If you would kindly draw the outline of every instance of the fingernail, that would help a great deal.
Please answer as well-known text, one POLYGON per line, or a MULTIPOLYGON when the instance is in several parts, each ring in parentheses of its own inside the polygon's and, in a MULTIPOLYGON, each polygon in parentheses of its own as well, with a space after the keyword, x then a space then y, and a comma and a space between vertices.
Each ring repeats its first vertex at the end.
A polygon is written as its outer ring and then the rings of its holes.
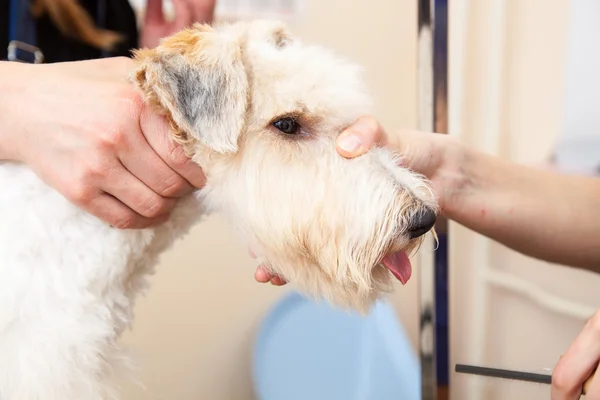
POLYGON ((352 153, 357 151, 361 147, 362 143, 360 137, 350 131, 349 132, 340 137, 338 144, 341 149, 347 152, 352 153))

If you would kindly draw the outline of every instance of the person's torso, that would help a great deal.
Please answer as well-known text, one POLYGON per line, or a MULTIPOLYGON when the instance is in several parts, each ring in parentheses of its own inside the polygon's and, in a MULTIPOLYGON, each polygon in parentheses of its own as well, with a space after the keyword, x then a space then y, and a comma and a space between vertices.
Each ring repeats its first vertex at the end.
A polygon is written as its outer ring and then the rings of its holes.
MULTIPOLYGON (((138 32, 135 13, 128 0, 77 0, 86 9, 95 22, 99 21, 102 11, 106 12, 102 27, 119 33, 125 38, 111 53, 105 53, 100 50, 78 41, 64 36, 53 23, 47 14, 40 19, 36 23, 36 35, 37 41, 36 46, 40 48, 44 55, 44 62, 50 63, 54 62, 73 61, 100 58, 104 56, 130 56, 130 50, 138 46, 138 32), (103 3, 106 7, 100 7, 103 3)), ((11 0, 0 0, 0 60, 6 59, 9 40, 10 12, 10 6, 11 0)))

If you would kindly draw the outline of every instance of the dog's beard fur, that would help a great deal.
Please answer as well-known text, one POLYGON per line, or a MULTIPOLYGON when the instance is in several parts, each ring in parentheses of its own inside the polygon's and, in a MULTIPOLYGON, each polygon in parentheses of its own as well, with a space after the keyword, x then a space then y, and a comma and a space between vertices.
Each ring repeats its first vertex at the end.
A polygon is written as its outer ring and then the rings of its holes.
POLYGON ((214 190, 210 194, 221 204, 223 199, 244 199, 244 203, 237 201, 228 202, 224 209, 230 220, 260 259, 271 271, 292 283, 301 291, 315 299, 324 299, 338 306, 365 312, 382 293, 391 290, 390 271, 379 263, 387 253, 403 250, 409 253, 419 245, 421 238, 409 240, 406 231, 409 221, 427 204, 421 199, 428 189, 421 180, 396 169, 395 159, 385 149, 376 149, 357 160, 347 160, 337 155, 333 139, 314 143, 294 144, 284 151, 282 147, 272 153, 270 144, 256 140, 251 151, 244 151, 240 161, 225 176, 215 177, 214 190), (255 165, 257 170, 249 169, 249 165, 255 165), (390 174, 390 170, 396 170, 397 174, 390 174))

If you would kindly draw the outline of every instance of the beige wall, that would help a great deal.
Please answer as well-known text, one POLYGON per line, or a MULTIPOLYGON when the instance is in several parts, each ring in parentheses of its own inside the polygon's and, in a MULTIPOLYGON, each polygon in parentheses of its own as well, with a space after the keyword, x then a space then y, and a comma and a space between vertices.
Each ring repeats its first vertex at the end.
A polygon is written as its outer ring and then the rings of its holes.
MULTIPOLYGON (((199 226, 183 241, 165 256, 154 279, 151 291, 137 306, 133 331, 126 334, 123 343, 129 346, 140 361, 141 366, 138 375, 148 390, 144 391, 130 384, 125 384, 126 399, 175 399, 179 400, 218 399, 253 399, 249 367, 251 351, 257 324, 274 301, 287 290, 257 283, 253 279, 255 264, 237 243, 219 217, 214 217, 199 226)), ((330 46, 365 66, 369 83, 377 100, 376 115, 388 128, 415 127, 415 50, 416 8, 413 0, 311 0, 307 2, 306 16, 293 29, 307 40, 330 46)), ((406 287, 399 287, 392 298, 415 344, 417 335, 416 326, 417 321, 416 298, 417 279, 413 279, 406 287)))

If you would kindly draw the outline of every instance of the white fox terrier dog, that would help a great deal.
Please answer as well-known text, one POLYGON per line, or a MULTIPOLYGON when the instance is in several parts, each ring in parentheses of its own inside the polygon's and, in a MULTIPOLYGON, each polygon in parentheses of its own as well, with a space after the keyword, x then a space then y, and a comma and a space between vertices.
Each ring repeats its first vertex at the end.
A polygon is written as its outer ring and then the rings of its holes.
POLYGON ((116 341, 132 320, 135 297, 141 293, 160 256, 207 213, 222 212, 263 264, 307 295, 342 307, 363 312, 390 287, 393 276, 405 283, 412 273, 408 255, 434 225, 438 209, 427 180, 398 165, 399 156, 380 146, 359 157, 348 160, 337 153, 334 141, 340 132, 369 110, 370 102, 361 78, 361 69, 316 46, 303 44, 289 33, 286 26, 279 22, 255 21, 214 26, 197 25, 164 39, 156 49, 136 51, 131 80, 146 100, 170 119, 174 139, 205 172, 207 186, 179 202, 169 221, 157 227, 138 230, 118 230, 81 210, 49 187, 24 165, 0 163, 0 230, 0 400, 100 400, 119 397, 110 377, 121 356, 116 341))

